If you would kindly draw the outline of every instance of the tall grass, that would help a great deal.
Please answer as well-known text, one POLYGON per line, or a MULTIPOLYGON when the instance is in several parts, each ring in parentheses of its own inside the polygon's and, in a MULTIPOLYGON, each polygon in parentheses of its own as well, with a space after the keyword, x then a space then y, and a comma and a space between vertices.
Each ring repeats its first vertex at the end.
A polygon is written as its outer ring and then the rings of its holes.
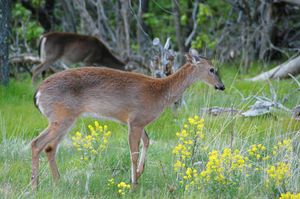
MULTIPOLYGON (((140 184, 134 192, 126 193, 125 198, 162 198, 195 197, 210 198, 207 192, 196 190, 188 194, 181 191, 176 185, 177 181, 173 168, 175 158, 172 151, 177 142, 176 132, 180 131, 188 117, 199 114, 205 121, 204 131, 206 135, 205 143, 208 147, 204 155, 213 150, 222 151, 225 147, 234 148, 245 151, 253 144, 261 143, 270 147, 280 140, 290 137, 293 141, 295 159, 299 157, 299 133, 300 123, 290 118, 290 114, 281 110, 277 110, 268 115, 251 118, 245 118, 238 115, 222 115, 217 117, 205 114, 200 111, 201 108, 214 106, 229 107, 245 110, 254 103, 253 99, 244 100, 249 96, 260 95, 271 96, 268 82, 261 82, 253 83, 242 80, 233 68, 228 68, 223 71, 222 78, 226 86, 225 92, 217 92, 203 84, 197 83, 187 90, 184 95, 185 103, 174 113, 172 109, 166 109, 158 119, 146 127, 151 140, 147 158, 145 171, 140 180, 140 184)), ((130 174, 130 161, 127 140, 127 127, 113 122, 100 121, 109 126, 112 136, 106 153, 96 160, 94 167, 94 172, 89 181, 89 194, 86 195, 85 188, 86 178, 85 167, 78 160, 80 156, 72 145, 71 137, 75 131, 87 132, 87 125, 95 120, 87 118, 78 120, 75 126, 63 142, 57 155, 58 166, 61 174, 61 180, 58 186, 54 186, 46 159, 42 154, 40 170, 40 187, 34 196, 38 198, 106 198, 119 197, 115 190, 107 185, 109 179, 113 178, 118 182, 124 181, 129 184, 130 174)), ((29 79, 19 81, 12 80, 8 88, 0 87, 0 195, 4 198, 28 198, 32 195, 30 184, 31 156, 29 142, 46 127, 47 121, 34 106, 32 101, 34 90, 29 79)), ((246 182, 233 197, 242 198, 270 197, 267 192, 259 191, 260 183, 256 185, 251 180, 249 189, 246 182)), ((283 99, 289 92, 298 87, 292 80, 271 81, 279 99, 283 99)), ((288 185, 292 191, 299 191, 299 169, 293 172, 293 181, 288 185)), ((300 103, 300 99, 292 92, 284 106, 291 108, 300 103)), ((299 168, 299 161, 294 163, 295 168, 299 168)))

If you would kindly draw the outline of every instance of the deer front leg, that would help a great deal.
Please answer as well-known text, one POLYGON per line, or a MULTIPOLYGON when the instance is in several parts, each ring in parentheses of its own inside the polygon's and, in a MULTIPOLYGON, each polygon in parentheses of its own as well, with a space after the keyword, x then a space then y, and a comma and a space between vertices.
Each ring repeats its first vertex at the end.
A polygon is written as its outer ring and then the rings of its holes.
POLYGON ((137 171, 137 165, 139 154, 139 146, 141 137, 143 132, 143 128, 132 126, 134 125, 129 125, 129 142, 131 161, 131 178, 132 184, 137 184, 137 180, 138 176, 137 171))
POLYGON ((145 130, 144 130, 141 138, 142 140, 143 146, 141 155, 138 167, 137 174, 137 178, 139 178, 143 172, 144 170, 145 163, 147 150, 149 146, 149 138, 145 130))

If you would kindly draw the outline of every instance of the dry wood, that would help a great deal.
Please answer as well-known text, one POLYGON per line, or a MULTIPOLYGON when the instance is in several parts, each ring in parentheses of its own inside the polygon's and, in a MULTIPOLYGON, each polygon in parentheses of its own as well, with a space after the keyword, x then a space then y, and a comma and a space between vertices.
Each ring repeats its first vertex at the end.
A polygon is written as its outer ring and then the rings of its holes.
POLYGON ((36 55, 26 54, 22 54, 18 55, 14 55, 10 57, 10 64, 15 64, 13 65, 22 64, 20 65, 29 64, 33 65, 37 64, 40 64, 41 62, 39 58, 40 57, 34 56, 36 55))
POLYGON ((290 74, 295 76, 299 74, 300 72, 300 56, 297 56, 296 58, 289 60, 285 63, 281 64, 278 66, 268 71, 262 73, 252 78, 251 78, 247 80, 254 81, 258 81, 270 79, 277 79, 288 78, 290 74))
POLYGON ((208 108, 202 108, 201 111, 203 113, 209 114, 214 116, 218 116, 223 114, 236 115, 241 113, 241 111, 237 109, 232 108, 220 107, 212 107, 208 108))
POLYGON ((30 74, 31 76, 31 70, 34 65, 37 65, 41 63, 39 58, 37 56, 29 54, 20 54, 18 55, 13 55, 9 58, 10 68, 10 75, 14 77, 17 77, 18 73, 22 72, 26 72, 30 74))

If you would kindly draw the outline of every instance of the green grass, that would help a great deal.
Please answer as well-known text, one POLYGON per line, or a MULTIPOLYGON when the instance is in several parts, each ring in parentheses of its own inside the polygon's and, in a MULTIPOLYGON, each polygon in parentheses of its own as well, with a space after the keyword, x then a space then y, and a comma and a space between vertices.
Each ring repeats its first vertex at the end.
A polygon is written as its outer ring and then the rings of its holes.
MULTIPOLYGON (((40 187, 36 193, 31 193, 30 180, 31 160, 30 141, 40 133, 47 125, 47 121, 34 106, 33 101, 34 88, 31 84, 28 77, 20 81, 12 80, 7 88, 0 87, 0 198, 27 198, 35 194, 36 198, 81 198, 85 197, 92 198, 114 198, 118 195, 107 186, 107 180, 113 177, 118 181, 130 182, 130 169, 129 148, 127 142, 127 127, 113 122, 105 121, 104 123, 108 125, 112 132, 112 136, 106 155, 96 161, 94 173, 90 181, 90 193, 86 196, 85 189, 85 167, 78 161, 79 157, 71 142, 71 136, 77 130, 85 131, 86 127, 93 119, 79 119, 74 127, 62 143, 57 156, 58 165, 61 175, 61 180, 58 186, 53 185, 49 168, 44 153, 41 158, 40 171, 40 187)), ((151 140, 151 144, 148 153, 145 171, 140 179, 138 188, 124 197, 131 198, 164 198, 195 197, 210 198, 206 192, 193 192, 186 196, 180 191, 169 192, 168 186, 177 184, 172 166, 174 159, 171 149, 176 145, 177 139, 175 133, 180 129, 189 116, 199 115, 205 119, 205 126, 206 142, 209 150, 220 149, 230 146, 243 150, 255 143, 262 143, 269 145, 278 140, 288 137, 299 141, 297 133, 300 127, 300 122, 291 119, 290 113, 278 109, 268 115, 250 118, 239 116, 222 115, 217 117, 209 115, 205 115, 200 112, 201 108, 214 106, 229 107, 245 110, 254 103, 254 99, 243 100, 249 96, 264 95, 271 98, 269 82, 250 82, 243 80, 234 67, 227 67, 222 70, 222 79, 226 87, 225 92, 218 92, 201 83, 196 83, 184 93, 186 103, 174 113, 171 108, 166 109, 158 119, 149 125, 146 129, 151 140)), ((277 99, 281 100, 290 93, 284 105, 291 109, 300 103, 299 93, 292 93, 298 86, 291 80, 270 81, 277 94, 277 99)), ((267 193, 256 190, 247 190, 246 186, 242 186, 237 197, 242 198, 268 197, 267 193)), ((288 185, 296 191, 300 175, 298 170, 296 174, 294 185, 288 185)))

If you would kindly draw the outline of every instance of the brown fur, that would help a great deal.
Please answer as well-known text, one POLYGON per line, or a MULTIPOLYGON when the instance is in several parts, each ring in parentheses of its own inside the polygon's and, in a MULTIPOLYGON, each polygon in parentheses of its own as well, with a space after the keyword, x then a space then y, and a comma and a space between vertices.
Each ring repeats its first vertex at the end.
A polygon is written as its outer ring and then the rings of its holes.
POLYGON ((41 37, 39 45, 39 54, 44 54, 44 59, 42 63, 33 69, 33 78, 32 76, 33 83, 35 83, 39 74, 40 74, 52 65, 58 60, 61 60, 67 64, 70 64, 82 62, 86 65, 104 66, 116 69, 125 70, 125 63, 112 54, 109 50, 100 40, 95 37, 85 35, 81 35, 72 33, 53 32, 45 34, 41 37), (43 49, 42 42, 45 38, 46 40, 43 49), (40 52, 43 51, 43 53, 40 52))
POLYGON ((137 183, 137 179, 143 173, 146 154, 147 149, 149 145, 149 139, 143 128, 158 117, 164 108, 178 100, 187 87, 197 80, 201 80, 224 91, 224 86, 215 73, 210 73, 211 66, 206 59, 196 63, 192 62, 188 62, 175 73, 165 78, 154 78, 135 73, 124 72, 116 70, 104 68, 88 67, 64 71, 53 75, 45 80, 38 89, 37 94, 37 103, 43 114, 48 118, 49 126, 43 133, 32 142, 32 183, 33 187, 37 187, 38 156, 41 151, 50 147, 54 149, 50 151, 46 150, 52 173, 56 182, 59 176, 55 160, 55 151, 60 140, 66 133, 77 117, 83 113, 93 113, 106 118, 113 119, 128 125, 129 137, 129 143, 131 155, 132 175, 132 183, 137 183), (141 139, 143 143, 143 147, 140 164, 137 165, 139 154, 139 146, 141 139))

